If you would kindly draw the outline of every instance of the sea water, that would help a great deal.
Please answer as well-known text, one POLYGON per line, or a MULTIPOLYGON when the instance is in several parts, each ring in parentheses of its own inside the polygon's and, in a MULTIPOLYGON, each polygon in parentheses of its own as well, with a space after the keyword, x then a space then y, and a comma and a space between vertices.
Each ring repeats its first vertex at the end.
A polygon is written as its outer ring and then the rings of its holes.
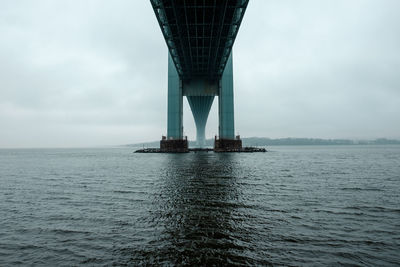
POLYGON ((269 147, 267 153, 238 153, 134 154, 132 148, 64 149, 30 149, 0 150, 0 266, 23 265, 48 266, 107 265, 287 265, 291 266, 328 265, 400 266, 400 146, 311 146, 285 147, 269 147))

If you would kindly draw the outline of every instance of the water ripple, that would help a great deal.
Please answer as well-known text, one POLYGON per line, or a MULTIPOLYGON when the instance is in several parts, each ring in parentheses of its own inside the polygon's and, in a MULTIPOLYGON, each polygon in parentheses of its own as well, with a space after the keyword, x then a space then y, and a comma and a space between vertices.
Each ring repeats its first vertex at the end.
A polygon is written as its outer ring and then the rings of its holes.
POLYGON ((95 266, 187 265, 216 266, 237 265, 241 266, 268 265, 298 266, 319 265, 345 265, 400 266, 400 194, 400 166, 396 160, 400 158, 400 147, 342 147, 333 148, 313 147, 275 147, 271 153, 259 154, 229 154, 197 153, 181 155, 133 154, 131 149, 0 150, 0 262, 0 266, 20 265, 95 266))

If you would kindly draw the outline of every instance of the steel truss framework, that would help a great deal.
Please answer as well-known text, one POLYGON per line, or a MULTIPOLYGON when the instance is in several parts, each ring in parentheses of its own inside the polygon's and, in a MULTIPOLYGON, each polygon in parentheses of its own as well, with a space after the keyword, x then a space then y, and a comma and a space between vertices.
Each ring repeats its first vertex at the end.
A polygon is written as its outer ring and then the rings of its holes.
POLYGON ((189 80, 195 78, 204 78, 217 81, 221 78, 231 51, 249 0, 150 0, 178 73, 182 80, 189 80))

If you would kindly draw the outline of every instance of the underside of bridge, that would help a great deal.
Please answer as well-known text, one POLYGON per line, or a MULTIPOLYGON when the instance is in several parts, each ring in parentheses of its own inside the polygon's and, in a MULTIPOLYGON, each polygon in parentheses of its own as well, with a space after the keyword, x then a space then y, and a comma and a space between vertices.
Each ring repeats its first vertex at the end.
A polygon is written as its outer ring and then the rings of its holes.
POLYGON ((186 96, 195 120, 197 131, 197 142, 199 146, 203 146, 205 141, 205 128, 209 112, 215 96, 218 96, 219 110, 219 138, 215 145, 224 148, 224 146, 233 147, 241 145, 241 141, 235 139, 234 120, 233 80, 232 61, 232 48, 249 0, 150 0, 169 50, 168 63, 168 117, 167 136, 161 143, 161 148, 166 148, 174 150, 174 146, 188 145, 183 136, 182 114, 183 106, 183 96, 186 96))

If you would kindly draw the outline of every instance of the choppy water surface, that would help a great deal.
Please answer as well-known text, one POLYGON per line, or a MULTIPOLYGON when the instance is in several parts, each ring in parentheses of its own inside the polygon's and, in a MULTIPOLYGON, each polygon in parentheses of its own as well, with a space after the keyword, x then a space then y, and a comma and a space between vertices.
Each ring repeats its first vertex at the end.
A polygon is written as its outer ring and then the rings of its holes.
POLYGON ((125 265, 263 265, 327 265, 350 264, 375 266, 400 265, 400 146, 330 146, 326 147, 271 147, 271 152, 251 154, 216 154, 212 153, 168 154, 133 154, 130 148, 103 149, 0 150, 0 266, 19 265, 125 265))

